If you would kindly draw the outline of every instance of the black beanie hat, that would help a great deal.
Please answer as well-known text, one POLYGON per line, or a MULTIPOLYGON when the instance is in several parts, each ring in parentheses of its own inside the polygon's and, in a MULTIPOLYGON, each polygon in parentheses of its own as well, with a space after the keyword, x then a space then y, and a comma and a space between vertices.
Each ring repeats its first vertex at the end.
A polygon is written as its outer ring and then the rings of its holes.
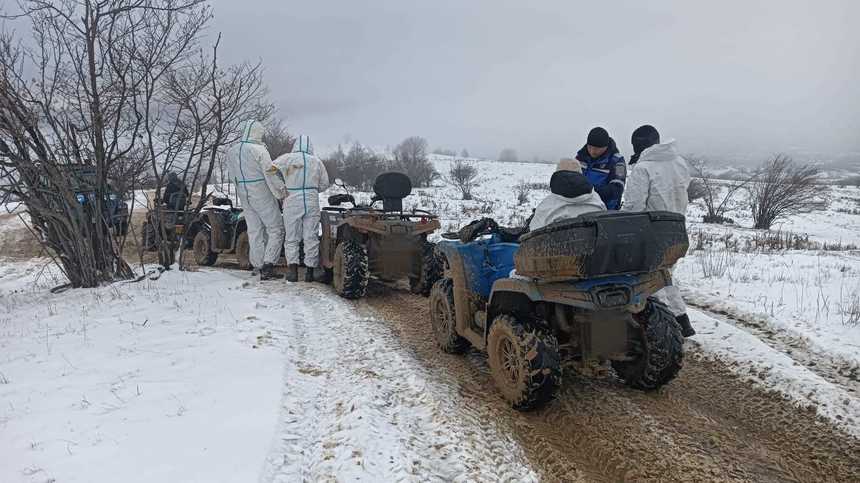
POLYGON ((595 147, 608 147, 610 143, 610 137, 608 132, 604 128, 600 127, 594 127, 589 133, 587 139, 587 145, 595 147))
POLYGON ((634 149, 634 153, 638 154, 650 147, 660 142, 660 137, 658 131, 652 125, 642 125, 633 132, 631 141, 634 149))

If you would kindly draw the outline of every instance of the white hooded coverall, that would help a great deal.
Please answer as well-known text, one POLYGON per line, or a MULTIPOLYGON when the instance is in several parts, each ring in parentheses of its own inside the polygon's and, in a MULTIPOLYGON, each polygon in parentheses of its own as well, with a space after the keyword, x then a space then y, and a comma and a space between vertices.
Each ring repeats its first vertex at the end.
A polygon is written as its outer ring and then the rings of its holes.
POLYGON ((250 247, 249 259, 252 267, 259 268, 266 264, 274 264, 278 261, 284 235, 283 221, 279 212, 276 197, 283 197, 284 189, 283 184, 276 174, 267 172, 271 165, 271 157, 262 142, 263 127, 258 121, 250 120, 241 124, 241 141, 229 149, 226 159, 229 176, 234 183, 243 208, 243 214, 246 221, 250 247))
POLYGON ((300 264, 299 242, 304 242, 304 262, 306 267, 319 267, 319 238, 320 210, 319 193, 325 191, 329 185, 329 178, 325 167, 321 160, 313 154, 312 144, 307 136, 299 136, 293 146, 292 152, 284 154, 272 162, 272 166, 283 174, 287 195, 283 202, 283 218, 286 231, 285 244, 285 255, 288 264, 300 264))
MULTIPOLYGON (((652 146, 644 150, 640 156, 638 163, 632 166, 628 178, 622 206, 622 211, 669 211, 686 216, 688 201, 687 190, 691 181, 687 163, 677 152, 675 141, 652 146)), ((676 317, 686 313, 686 306, 676 285, 670 285, 658 291, 655 295, 660 301, 666 304, 676 317)))
POLYGON ((533 231, 548 225, 556 221, 575 218, 581 214, 598 211, 606 211, 606 207, 600 197, 594 190, 586 194, 570 198, 552 193, 545 198, 537 207, 533 217, 529 225, 529 230, 533 231))

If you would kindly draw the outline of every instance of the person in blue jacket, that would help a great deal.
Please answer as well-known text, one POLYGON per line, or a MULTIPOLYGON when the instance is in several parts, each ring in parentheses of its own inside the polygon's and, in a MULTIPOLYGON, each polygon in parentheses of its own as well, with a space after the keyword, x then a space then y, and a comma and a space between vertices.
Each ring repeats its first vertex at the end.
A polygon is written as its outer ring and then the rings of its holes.
POLYGON ((626 179, 626 166, 624 158, 620 155, 615 142, 603 127, 595 127, 589 132, 586 144, 577 153, 576 158, 581 164, 583 173, 592 185, 606 206, 608 210, 618 210, 620 207, 626 179))

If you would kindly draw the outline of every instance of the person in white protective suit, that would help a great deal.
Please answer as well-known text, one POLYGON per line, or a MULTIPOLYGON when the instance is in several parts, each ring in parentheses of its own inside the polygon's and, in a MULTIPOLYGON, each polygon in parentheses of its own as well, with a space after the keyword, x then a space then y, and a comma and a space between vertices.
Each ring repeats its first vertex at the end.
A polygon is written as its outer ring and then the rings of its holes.
POLYGON ((284 237, 284 228, 277 199, 285 196, 284 184, 275 173, 266 172, 271 166, 271 156, 262 142, 264 129, 260 121, 248 120, 241 123, 241 140, 229 149, 226 157, 229 176, 234 183, 241 202, 246 223, 250 247, 249 259, 252 266, 260 272, 261 280, 279 279, 284 277, 274 272, 274 266, 278 261, 284 237))
POLYGON ((606 207, 598 193, 593 188, 588 179, 584 176, 579 162, 575 160, 565 159, 560 161, 556 172, 552 175, 550 183, 551 194, 544 199, 535 210, 529 225, 529 230, 533 231, 560 220, 574 218, 585 213, 597 211, 605 211, 606 207))
POLYGON ((324 281, 326 272, 319 265, 319 238, 320 212, 319 193, 325 191, 329 185, 329 178, 325 167, 321 160, 314 155, 313 147, 308 136, 301 135, 295 142, 291 152, 281 156, 272 162, 272 166, 283 174, 287 195, 283 202, 283 217, 286 230, 285 252, 288 265, 287 280, 298 281, 298 266, 300 262, 300 243, 304 242, 305 281, 324 281))
MULTIPOLYGON (((636 129, 631 137, 635 155, 631 158, 631 172, 628 176, 622 207, 622 211, 668 211, 685 215, 688 203, 687 190, 691 181, 687 163, 678 153, 674 139, 661 144, 659 133, 653 126, 645 125, 636 129)), ((676 285, 672 284, 657 292, 655 296, 669 307, 681 328, 685 338, 696 334, 686 313, 686 306, 676 285)))

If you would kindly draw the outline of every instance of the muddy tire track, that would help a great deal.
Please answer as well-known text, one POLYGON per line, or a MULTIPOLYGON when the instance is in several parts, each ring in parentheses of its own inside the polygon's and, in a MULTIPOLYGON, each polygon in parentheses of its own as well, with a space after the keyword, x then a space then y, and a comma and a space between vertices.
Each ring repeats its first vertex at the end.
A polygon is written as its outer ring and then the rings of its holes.
POLYGON ((518 413, 510 409, 493 388, 484 357, 473 352, 465 357, 443 354, 436 348, 429 322, 427 300, 398 289, 375 285, 366 299, 357 305, 385 319, 403 344, 443 382, 456 385, 466 404, 483 419, 494 421, 520 443, 533 466, 545 481, 856 481, 860 472, 860 442, 815 416, 813 411, 796 408, 780 395, 761 390, 733 375, 726 367, 690 349, 684 368, 677 379, 658 392, 646 393, 627 388, 612 374, 593 380, 566 370, 560 396, 545 409, 531 413, 518 413))

